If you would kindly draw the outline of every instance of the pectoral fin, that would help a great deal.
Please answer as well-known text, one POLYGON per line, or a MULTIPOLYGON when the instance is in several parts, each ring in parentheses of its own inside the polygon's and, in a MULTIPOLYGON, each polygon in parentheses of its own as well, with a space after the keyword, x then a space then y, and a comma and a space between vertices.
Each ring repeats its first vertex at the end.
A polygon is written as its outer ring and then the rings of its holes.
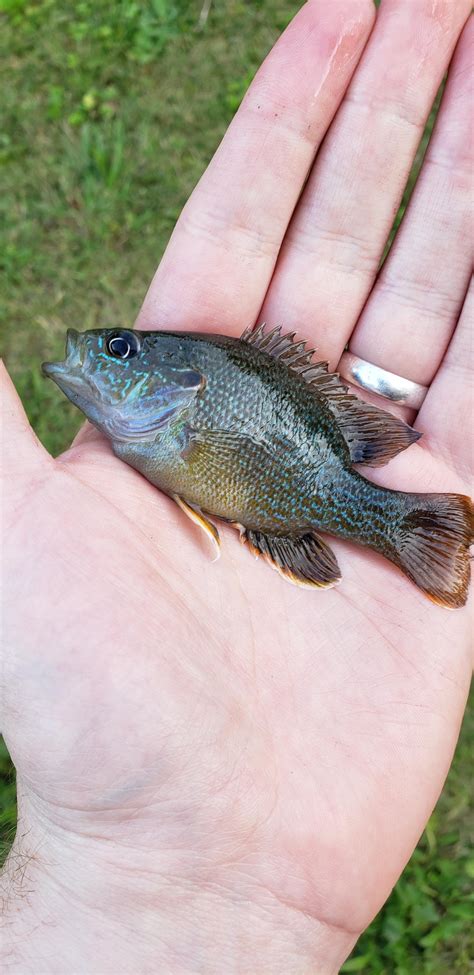
POLYGON ((214 524, 207 519, 199 508, 191 505, 185 501, 178 495, 173 494, 173 499, 185 514, 189 517, 192 522, 200 527, 211 541, 215 555, 214 562, 220 557, 220 537, 217 529, 214 524))
POLYGON ((256 557, 261 556, 287 580, 299 586, 311 588, 329 588, 340 582, 341 574, 335 557, 330 547, 315 534, 308 532, 301 536, 290 537, 271 536, 258 531, 254 531, 238 526, 242 543, 247 545, 256 557))

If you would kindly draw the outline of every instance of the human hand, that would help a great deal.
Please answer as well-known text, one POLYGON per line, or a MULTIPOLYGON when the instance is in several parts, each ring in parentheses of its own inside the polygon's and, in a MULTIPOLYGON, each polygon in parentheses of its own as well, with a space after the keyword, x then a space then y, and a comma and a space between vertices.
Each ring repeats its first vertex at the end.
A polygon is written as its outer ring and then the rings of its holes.
MULTIPOLYGON (((222 559, 212 566, 201 542, 173 503, 114 457, 107 442, 89 427, 63 456, 53 462, 33 437, 6 376, 2 385, 5 621, 2 730, 18 771, 20 827, 5 878, 11 970, 55 972, 292 973, 335 971, 384 900, 408 858, 442 787, 459 729, 470 673, 467 609, 453 613, 434 606, 386 561, 342 543, 332 542, 344 578, 339 588, 318 593, 294 589, 257 561, 225 529, 222 559), (18 865, 25 865, 24 898, 14 895, 18 865)), ((473 384, 468 365, 468 299, 461 314, 471 266, 465 218, 470 179, 465 140, 472 24, 466 27, 452 67, 439 122, 402 229, 378 280, 377 268, 427 114, 469 10, 468 3, 385 0, 372 36, 357 68, 374 16, 370 2, 308 3, 268 57, 210 166, 185 209, 138 318, 138 327, 209 328, 234 335, 261 318, 299 330, 335 367, 344 347, 431 388, 416 423, 424 439, 370 478, 398 489, 466 492, 471 472, 464 423, 473 384), (302 185, 325 131, 329 130, 299 203, 302 185)))

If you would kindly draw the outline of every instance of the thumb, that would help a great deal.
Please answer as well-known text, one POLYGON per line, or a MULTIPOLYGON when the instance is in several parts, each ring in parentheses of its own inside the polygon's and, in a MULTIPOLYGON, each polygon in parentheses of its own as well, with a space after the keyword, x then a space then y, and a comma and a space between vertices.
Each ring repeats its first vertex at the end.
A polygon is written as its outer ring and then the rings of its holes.
POLYGON ((21 402, 11 379, 2 360, 0 360, 0 473, 2 481, 2 494, 12 495, 18 492, 20 481, 28 482, 35 479, 42 469, 46 472, 49 466, 53 464, 53 460, 39 441, 31 427, 21 402))

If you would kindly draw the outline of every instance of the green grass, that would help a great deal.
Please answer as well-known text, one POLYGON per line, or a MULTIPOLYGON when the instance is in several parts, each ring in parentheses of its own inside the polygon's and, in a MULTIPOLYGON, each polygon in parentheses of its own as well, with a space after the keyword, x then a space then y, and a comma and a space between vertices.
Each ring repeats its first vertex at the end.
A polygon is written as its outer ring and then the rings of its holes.
MULTIPOLYGON (((39 437, 54 454, 66 446, 80 422, 79 414, 40 376, 40 361, 62 356, 65 329, 131 324, 181 208, 220 139, 258 65, 300 4, 286 0, 214 0, 206 26, 198 28, 202 0, 99 0, 74 3, 70 0, 0 0, 0 79, 4 117, 0 126, 0 265, 3 275, 0 317, 2 351, 39 437)), ((474 949, 468 921, 474 908, 469 893, 474 874, 474 858, 468 804, 474 725, 472 717, 466 720, 456 758, 438 808, 391 898, 362 939, 343 971, 376 975, 467 975, 474 949)), ((15 790, 12 766, 4 745, 0 753, 0 852, 5 853, 13 835, 15 820, 15 790)), ((416 162, 419 166, 434 114, 416 162)), ((416 175, 415 171, 400 211, 400 218, 416 175)))
POLYGON ((231 118, 253 73, 298 4, 279 1, 253 2, 251 17, 244 2, 215 3, 205 30, 197 30, 201 3, 154 0, 147 3, 124 0, 87 2, 0 0, 2 11, 0 74, 4 120, 0 128, 0 159, 2 178, 0 201, 0 265, 5 277, 0 309, 2 350, 38 434, 54 454, 63 448, 81 420, 76 412, 39 374, 39 362, 62 355, 65 329, 132 323, 178 214, 231 118))

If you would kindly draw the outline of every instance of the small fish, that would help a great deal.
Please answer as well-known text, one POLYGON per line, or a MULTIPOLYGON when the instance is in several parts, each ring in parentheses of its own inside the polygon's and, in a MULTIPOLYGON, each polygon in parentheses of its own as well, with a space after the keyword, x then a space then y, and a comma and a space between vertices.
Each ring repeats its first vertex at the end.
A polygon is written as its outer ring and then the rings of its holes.
POLYGON ((376 485, 357 472, 354 465, 381 466, 421 436, 401 420, 356 398, 324 362, 315 362, 305 343, 277 328, 267 331, 264 326, 246 330, 240 339, 203 333, 100 329, 80 333, 68 329, 65 362, 43 364, 43 370, 100 431, 110 439, 114 453, 174 499, 193 521, 200 525, 218 548, 220 535, 209 517, 213 515, 237 527, 242 542, 296 585, 325 588, 340 582, 340 571, 333 551, 319 535, 320 530, 371 548, 397 565, 432 601, 453 609, 466 602, 470 568, 468 548, 474 533, 473 507, 468 497, 454 494, 424 494, 393 491, 376 485))

